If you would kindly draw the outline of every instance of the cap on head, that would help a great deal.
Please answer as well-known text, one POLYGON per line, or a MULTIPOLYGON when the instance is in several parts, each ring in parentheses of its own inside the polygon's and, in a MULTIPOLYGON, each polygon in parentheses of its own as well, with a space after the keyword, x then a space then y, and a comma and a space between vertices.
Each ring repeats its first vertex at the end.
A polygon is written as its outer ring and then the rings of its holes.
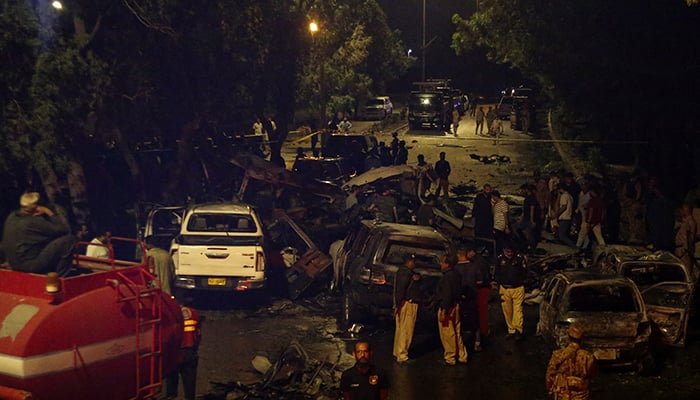
POLYGON ((568 330, 568 336, 574 339, 580 340, 583 336, 583 330, 580 326, 574 325, 570 325, 569 329, 568 330))
POLYGON ((29 192, 21 195, 20 200, 20 206, 24 208, 24 207, 28 207, 36 205, 38 203, 40 196, 38 192, 29 192))

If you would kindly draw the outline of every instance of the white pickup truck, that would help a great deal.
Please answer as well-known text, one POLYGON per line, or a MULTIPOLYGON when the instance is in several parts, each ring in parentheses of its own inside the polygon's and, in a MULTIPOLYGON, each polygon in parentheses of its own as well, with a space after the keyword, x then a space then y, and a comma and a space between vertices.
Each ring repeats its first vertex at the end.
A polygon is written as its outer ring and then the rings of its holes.
POLYGON ((170 251, 175 267, 174 286, 183 289, 218 290, 240 291, 263 288, 266 280, 265 273, 266 260, 263 245, 264 238, 261 222, 253 208, 244 204, 227 202, 201 204, 192 206, 187 209, 182 220, 180 231, 171 244, 170 251))

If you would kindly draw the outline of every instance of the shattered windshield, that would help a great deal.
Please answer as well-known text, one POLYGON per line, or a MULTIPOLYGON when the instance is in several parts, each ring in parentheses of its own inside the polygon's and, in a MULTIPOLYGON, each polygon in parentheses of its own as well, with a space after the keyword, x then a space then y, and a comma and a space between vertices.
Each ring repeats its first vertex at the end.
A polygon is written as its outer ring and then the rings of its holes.
POLYGON ((684 270, 682 266, 677 264, 641 262, 627 262, 622 267, 621 274, 629 278, 635 282, 638 287, 648 287, 661 282, 686 282, 687 278, 684 270))
POLYGON ((637 302, 634 291, 631 286, 614 284, 600 284, 596 285, 585 285, 573 287, 570 291, 568 299, 569 305, 569 311, 590 312, 637 312, 640 308, 637 302))
POLYGON ((415 254, 416 258, 416 268, 440 269, 440 258, 447 253, 447 249, 438 243, 420 243, 422 244, 399 242, 390 242, 387 247, 382 258, 382 263, 397 265, 402 265, 405 261, 406 254, 415 254))
POLYGON ((687 285, 683 284, 664 284, 652 287, 645 291, 644 291, 642 295, 646 304, 674 308, 685 308, 687 305, 690 298, 690 292, 687 285))

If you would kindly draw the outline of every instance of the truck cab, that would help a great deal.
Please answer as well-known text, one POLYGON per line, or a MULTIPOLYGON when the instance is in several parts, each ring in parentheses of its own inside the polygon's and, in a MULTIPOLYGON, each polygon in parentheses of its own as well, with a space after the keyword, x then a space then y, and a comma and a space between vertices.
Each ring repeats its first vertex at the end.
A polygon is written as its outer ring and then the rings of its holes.
POLYGON ((264 238, 261 220, 251 206, 245 204, 230 202, 200 204, 189 207, 184 214, 179 234, 175 237, 170 247, 170 252, 175 266, 174 287, 181 289, 216 290, 241 291, 264 288, 266 279, 265 275, 266 259, 263 247, 264 238))

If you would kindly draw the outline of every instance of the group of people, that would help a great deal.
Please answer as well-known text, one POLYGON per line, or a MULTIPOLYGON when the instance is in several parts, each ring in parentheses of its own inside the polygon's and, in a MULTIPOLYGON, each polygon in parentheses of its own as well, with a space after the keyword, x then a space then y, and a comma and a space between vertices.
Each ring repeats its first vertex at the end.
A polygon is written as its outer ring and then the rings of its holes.
POLYGON ((475 237, 483 239, 491 239, 495 241, 496 252, 501 252, 505 240, 514 240, 521 243, 530 251, 534 250, 541 239, 544 231, 550 232, 560 243, 582 251, 588 249, 592 243, 592 238, 600 245, 606 245, 603 229, 607 214, 607 205, 602 184, 596 180, 583 180, 580 185, 570 172, 561 175, 553 174, 548 181, 539 176, 532 182, 525 183, 520 186, 520 193, 524 198, 522 212, 517 221, 510 221, 508 203, 487 183, 476 196, 472 213, 475 223, 475 237))
MULTIPOLYGON (((436 311, 439 336, 443 349, 443 364, 447 366, 468 363, 469 353, 465 344, 466 332, 474 332, 473 352, 482 351, 483 341, 492 333, 488 321, 488 300, 492 290, 498 290, 503 315, 507 329, 506 339, 512 338, 516 342, 523 338, 523 316, 524 282, 526 274, 525 259, 508 243, 497 260, 494 271, 490 273, 488 263, 478 255, 473 247, 466 246, 458 249, 456 258, 445 254, 440 261, 442 274, 431 299, 424 299, 419 283, 426 278, 416 271, 416 258, 414 254, 407 254, 404 263, 396 272, 393 292, 395 327, 393 355, 397 365, 411 364, 414 360, 408 357, 420 305, 426 305, 436 311)), ((590 394, 590 382, 597 372, 596 361, 591 352, 584 349, 581 345, 585 327, 573 324, 569 329, 569 343, 567 347, 554 351, 548 365, 545 380, 546 390, 556 399, 588 399, 590 394)), ((341 388, 346 399, 387 399, 389 387, 387 375, 371 362, 371 349, 368 341, 356 342, 354 353, 357 363, 342 374, 341 388)))
POLYGON ((416 263, 414 254, 408 254, 403 265, 398 270, 395 277, 393 297, 396 329, 394 339, 393 354, 397 363, 401 364, 410 363, 409 352, 420 304, 434 308, 437 313, 438 330, 444 349, 444 363, 448 365, 468 362, 468 353, 464 334, 468 332, 474 334, 472 351, 479 352, 492 331, 488 322, 488 303, 492 289, 498 290, 504 317, 508 330, 508 336, 520 340, 523 333, 523 315, 524 285, 526 274, 526 267, 524 259, 511 245, 506 245, 502 254, 498 257, 494 271, 491 273, 489 264, 476 250, 473 246, 464 246, 459 248, 456 255, 444 255, 440 261, 441 270, 443 274, 436 286, 434 297, 425 300, 420 289, 420 281, 425 278, 415 270, 416 263))

